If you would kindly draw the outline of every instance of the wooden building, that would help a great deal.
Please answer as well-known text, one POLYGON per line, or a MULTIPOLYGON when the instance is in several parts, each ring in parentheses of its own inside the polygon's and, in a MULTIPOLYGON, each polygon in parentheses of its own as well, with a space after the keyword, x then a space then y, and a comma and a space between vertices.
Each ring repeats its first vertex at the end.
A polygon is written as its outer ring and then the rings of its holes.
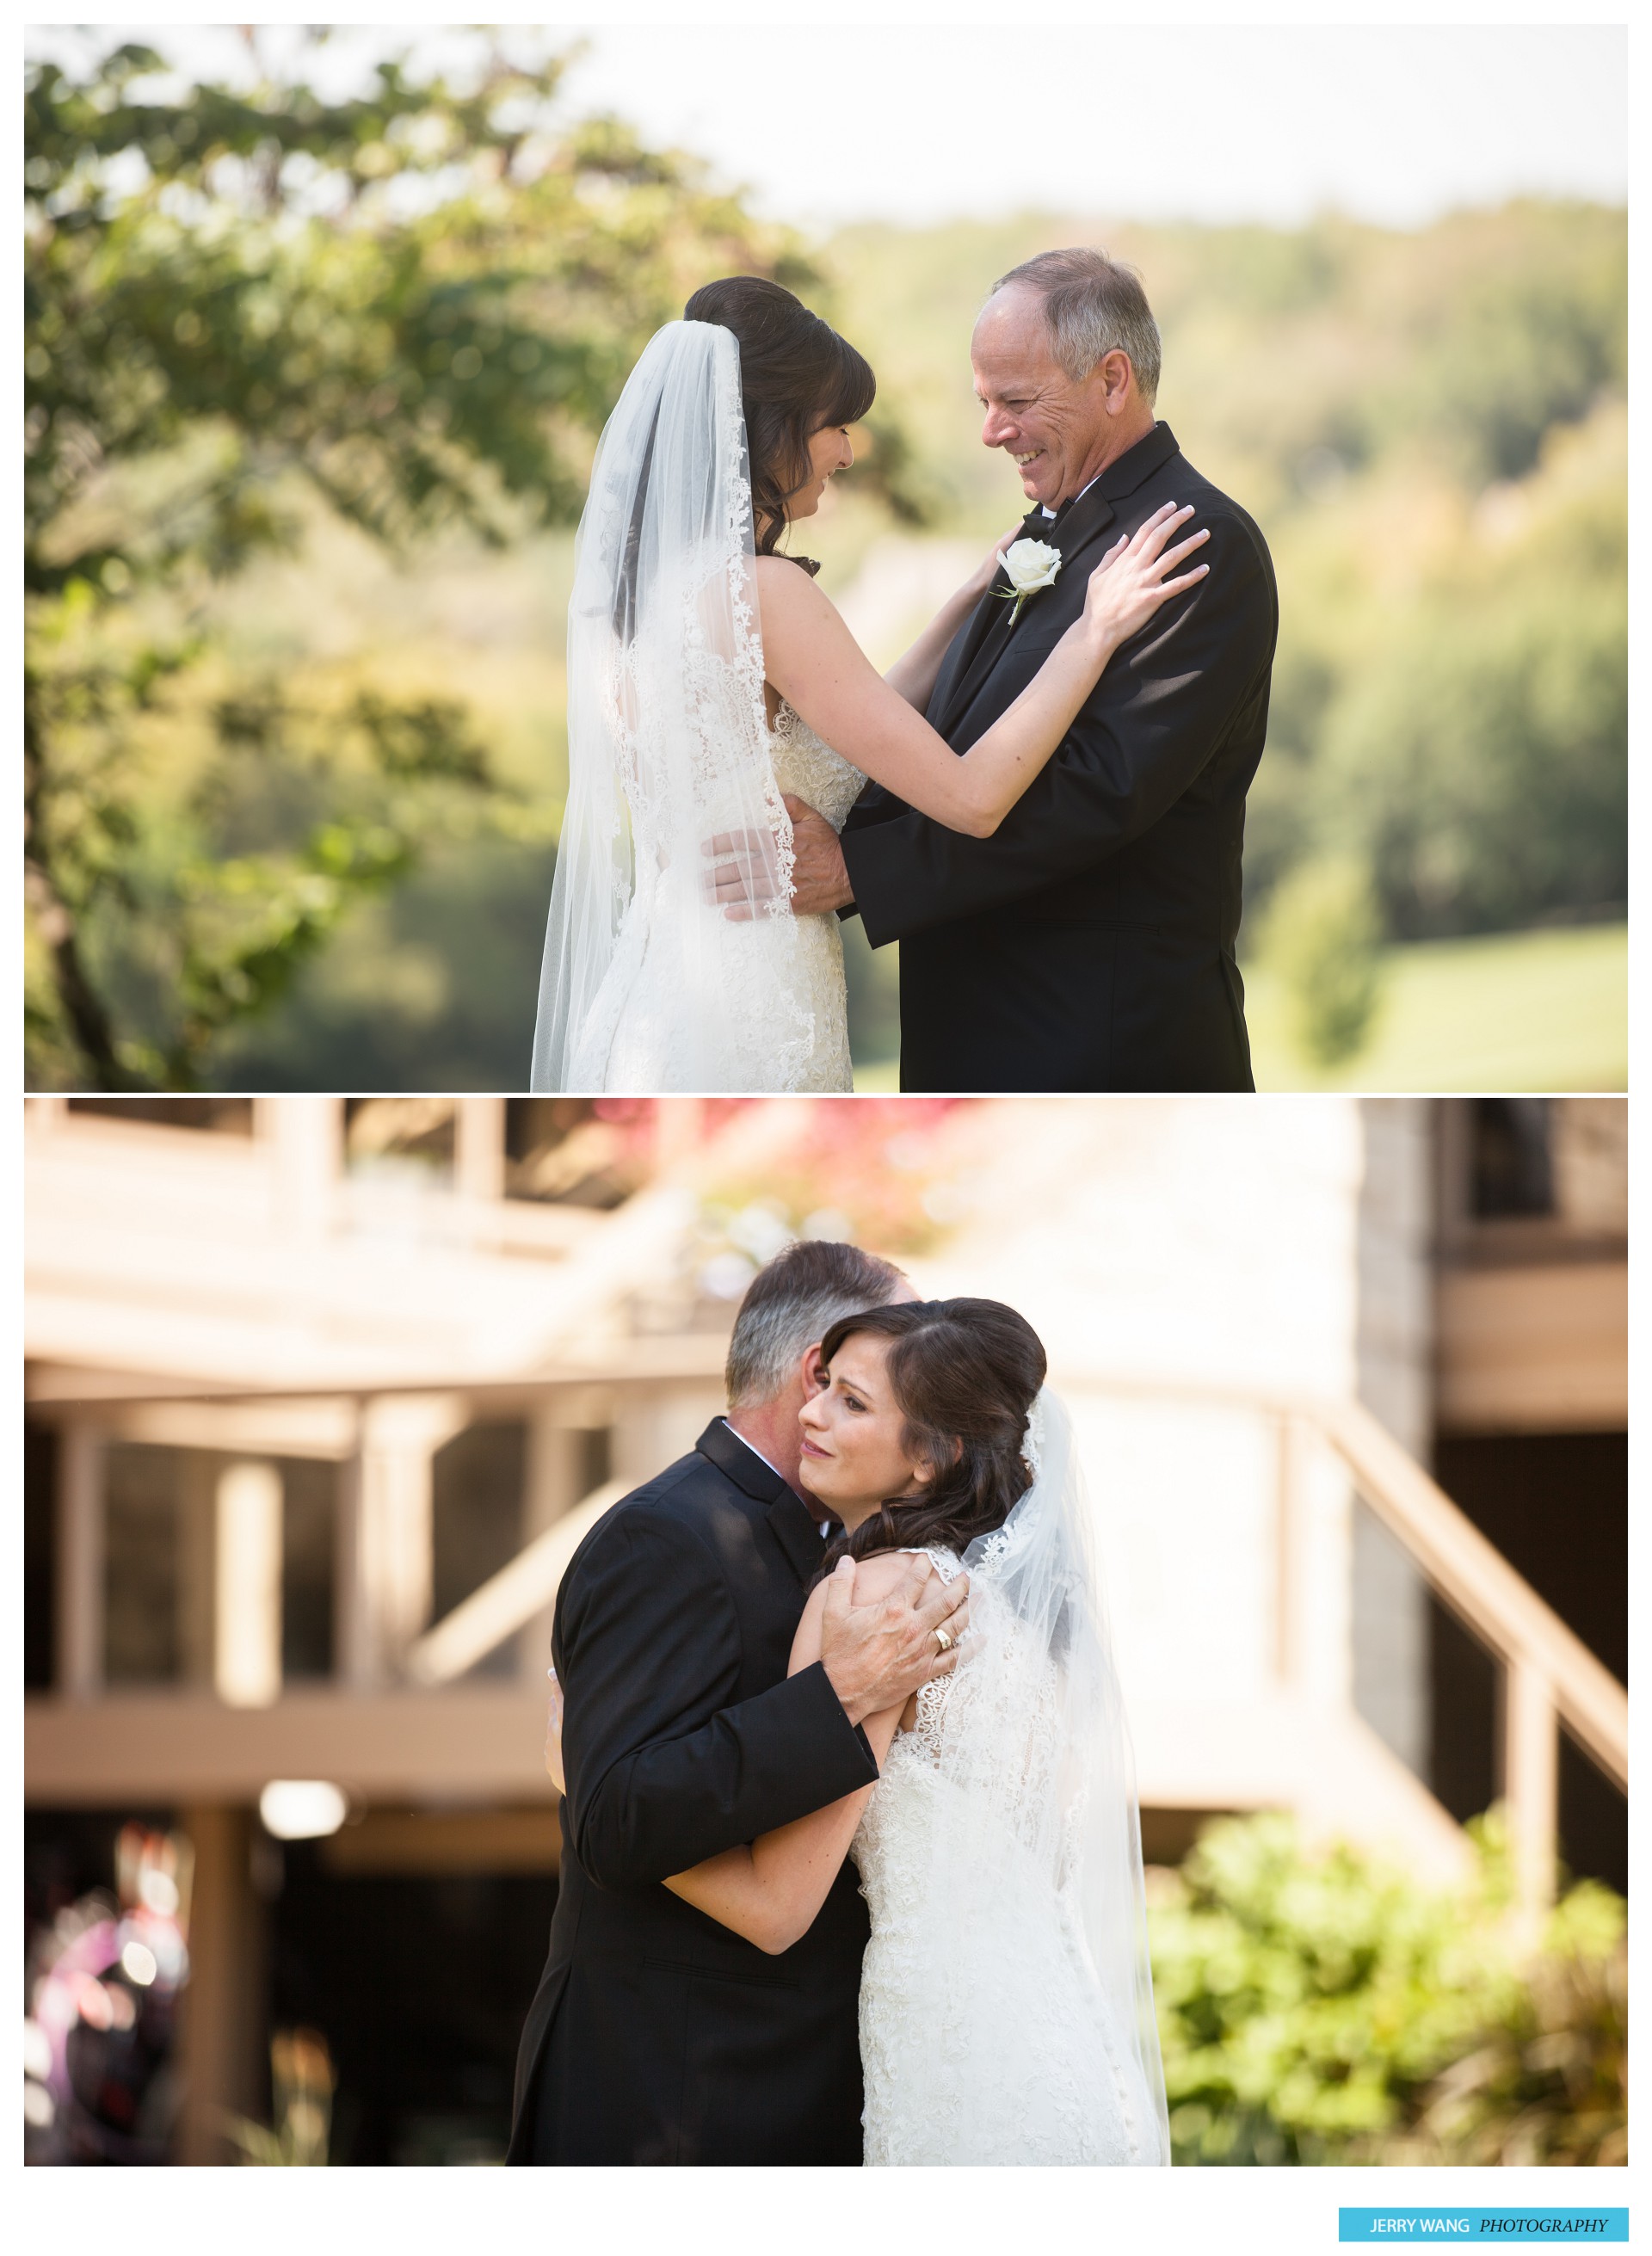
POLYGON ((318 2022, 342 2064, 341 2136, 360 2160, 482 2159, 499 2145, 514 2029, 535 1978, 554 1885, 557 1829, 541 1752, 549 1605, 573 1544, 614 1498, 683 1449, 719 1407, 726 1329, 751 1265, 792 1229, 900 1237, 920 1289, 1001 1296, 1038 1326, 1086 1443, 1153 1858, 1175 1859, 1209 1813, 1279 1806, 1447 1875, 1464 1861, 1463 1819, 1505 1798, 1530 1901, 1552 1886, 1556 1856, 1620 1882, 1627 1757, 1625 1107, 1617 1100, 985 1100, 956 1103, 664 1101, 599 1109, 569 1100, 305 1098, 30 1101, 27 1124, 28 1617, 26 1766, 32 1843, 65 1874, 89 1869, 123 1816, 150 1815, 194 1855, 178 2156, 217 2156, 223 2107, 258 2112, 272 2024, 318 2022), (277 1844, 257 1814, 276 1780, 335 1784, 349 1815, 328 1836, 277 1844))

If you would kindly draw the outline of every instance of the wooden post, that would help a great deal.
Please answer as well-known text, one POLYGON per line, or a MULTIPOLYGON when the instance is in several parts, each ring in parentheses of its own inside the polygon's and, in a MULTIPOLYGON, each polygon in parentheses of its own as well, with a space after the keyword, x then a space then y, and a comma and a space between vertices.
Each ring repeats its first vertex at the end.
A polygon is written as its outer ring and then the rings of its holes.
POLYGON ((343 1101, 333 1096, 255 1099, 255 1124, 260 1139, 267 1139, 272 1147, 273 1191, 279 1226, 284 1234, 310 1241, 324 1237, 332 1227, 343 1165, 343 1101))
POLYGON ((61 1096, 33 1095, 25 1100, 24 1115, 26 1132, 36 1135, 46 1135, 60 1131, 68 1117, 67 1099, 61 1096))
POLYGON ((104 1484, 107 1442, 105 1435, 85 1420, 75 1419, 62 1427, 58 1459, 57 1533, 57 1668, 59 1689, 66 1698, 83 1700, 97 1696, 103 1674, 104 1597, 104 1484))
POLYGON ((1515 1655, 1506 1666, 1503 1708, 1503 1789, 1521 1903, 1529 1917, 1536 1918, 1553 1902, 1557 1878, 1558 1769, 1557 1724, 1553 1688, 1542 1669, 1527 1659, 1515 1655))
POLYGON ((460 1397, 442 1396, 383 1397, 364 1405, 355 1504, 353 1681, 379 1684, 396 1676, 406 1651, 428 1625, 432 1590, 432 1461, 435 1451, 466 1423, 467 1412, 460 1397))
POLYGON ((455 1100, 454 1189, 463 1199, 482 1202, 497 1201, 504 1196, 505 1176, 505 1098, 497 1096, 466 1096, 455 1100))
POLYGON ((262 2119, 265 2104, 263 2055, 267 2043, 263 1913, 251 1878, 252 1812, 244 1808, 208 1807, 183 1811, 180 1824, 194 1850, 188 1940, 189 1977, 180 2000, 179 2057, 184 2096, 179 2127, 178 2160, 187 2165, 219 2165, 238 2159, 226 2126, 229 2114, 262 2119))
POLYGON ((352 1449, 338 1467, 335 1538, 335 1675, 342 1684, 357 1692, 372 1689, 378 1681, 363 1525, 363 1461, 368 1405, 359 1401, 355 1406, 355 1435, 352 1449))
POLYGON ((281 1686, 282 1482, 276 1466, 264 1462, 239 1462, 226 1465, 217 1479, 215 1498, 214 1677, 218 1696, 231 1707, 268 1706, 279 1697, 281 1686))

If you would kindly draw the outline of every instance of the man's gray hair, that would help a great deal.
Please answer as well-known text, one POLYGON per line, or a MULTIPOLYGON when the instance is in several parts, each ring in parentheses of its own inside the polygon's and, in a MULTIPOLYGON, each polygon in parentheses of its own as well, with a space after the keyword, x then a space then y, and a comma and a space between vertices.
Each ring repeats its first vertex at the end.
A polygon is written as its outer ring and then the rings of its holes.
POLYGON ((1129 356, 1138 389, 1149 408, 1154 404, 1161 370, 1161 339, 1140 280, 1135 271, 1094 250, 1082 247, 1045 251, 1017 266, 994 282, 988 300, 1010 285, 1025 285, 1041 295, 1055 359, 1074 382, 1084 382, 1108 351, 1121 350, 1129 356))
POLYGON ((728 1407, 735 1411, 774 1399, 784 1389, 803 1352, 837 1321, 887 1304, 904 1280, 893 1264, 844 1242, 801 1240, 787 1247, 761 1269, 746 1292, 733 1328, 725 1371, 728 1407))

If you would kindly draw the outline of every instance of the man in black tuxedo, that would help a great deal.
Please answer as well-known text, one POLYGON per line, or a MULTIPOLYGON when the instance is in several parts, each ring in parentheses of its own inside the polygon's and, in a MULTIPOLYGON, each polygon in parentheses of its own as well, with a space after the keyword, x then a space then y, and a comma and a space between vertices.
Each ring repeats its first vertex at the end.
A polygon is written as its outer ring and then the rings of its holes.
POLYGON ((1001 279, 978 320, 971 350, 986 444, 1010 452, 1033 507, 1020 533, 1060 547, 1058 578, 1014 612, 1001 575, 948 650, 926 710, 931 724, 963 754, 1013 702, 1083 607, 1088 575, 1111 546, 1168 501, 1193 505, 1210 572, 1115 655, 1054 757, 992 838, 964 836, 870 787, 839 840, 797 802, 796 912, 858 911, 872 946, 900 942, 901 1089, 914 1091, 1248 1090, 1253 1087, 1238 963, 1245 797, 1263 749, 1278 610, 1271 560, 1256 524, 1189 464, 1153 409, 1159 370, 1159 334, 1138 279, 1093 250, 1044 253, 1001 279))
POLYGON ((868 1785, 879 1775, 861 1722, 956 1664, 934 1632, 961 1632, 968 1605, 921 1560, 886 1605, 829 1608, 820 1664, 787 1676, 792 1639, 823 1548, 822 1533, 797 1492, 798 1410, 818 1386, 818 1341, 838 1317, 914 1295, 898 1270, 846 1244, 791 1246, 752 1281, 730 1344, 728 1418, 712 1421, 691 1453, 616 1505, 586 1537, 564 1575, 555 1607, 552 1652, 564 1700, 561 1877, 547 1962, 521 2041, 509 2162, 538 2164, 859 2164, 862 2147, 858 1989, 868 1913, 846 1864, 810 1930, 788 1950, 768 1956, 668 1891, 665 1879, 868 1785))

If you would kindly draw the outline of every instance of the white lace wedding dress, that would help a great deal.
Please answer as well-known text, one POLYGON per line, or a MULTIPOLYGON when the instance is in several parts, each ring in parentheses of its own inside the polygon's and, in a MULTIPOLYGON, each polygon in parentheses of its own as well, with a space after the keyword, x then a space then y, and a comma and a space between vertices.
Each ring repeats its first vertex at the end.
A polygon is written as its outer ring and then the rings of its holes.
MULTIPOLYGON (((639 887, 630 905, 610 977, 611 992, 600 999, 592 1019, 606 1027, 607 1050, 602 1061, 587 1060, 583 1078, 593 1087, 634 1092, 693 1087, 686 952, 665 888, 639 887)), ((750 1087, 763 1088, 778 1059, 791 1060, 782 1085, 799 1093, 844 1093, 852 1089, 841 929, 834 913, 790 919, 787 987, 777 1010, 766 1015, 753 1009, 742 1031, 748 1046, 750 1087)), ((773 730, 772 755, 777 787, 811 806, 839 831, 867 779, 830 749, 783 701, 773 730)), ((770 952, 773 932, 762 924, 731 927, 728 943, 736 955, 745 946, 770 952)), ((754 980, 750 990, 755 1003, 765 989, 754 980)), ((704 913, 695 903, 686 913, 704 913)))
MULTIPOLYGON (((845 1092, 852 1089, 841 924, 835 913, 801 916, 795 920, 802 941, 806 991, 803 999, 813 1020, 813 1039, 805 1075, 796 1085, 808 1092, 845 1092)), ((774 722, 773 750, 775 776, 781 791, 806 802, 839 833, 867 780, 865 775, 828 746, 783 700, 774 722)))
MULTIPOLYGON (((1161 2116, 1137 2045, 1088 1948, 1069 1835, 1054 1858, 1043 1815, 1063 1790, 1056 1773, 1066 1760, 1055 1668, 1047 1653, 1000 1617, 994 1647, 977 1662, 999 1681, 987 1688, 1015 1712, 1027 1759, 1015 1780, 1000 1767, 993 1800, 973 1801, 949 1736, 958 1728, 957 1674, 921 1689, 915 1728, 897 1737, 851 1848, 871 1912, 871 1938, 863 1963, 859 2030, 865 2076, 865 2161, 867 2165, 1156 2165, 1166 2160, 1161 2116), (962 1870, 966 1862, 975 1875, 990 1874, 990 1896, 962 1870)), ((955 1553, 928 1550, 937 1571, 950 1582, 963 1569, 955 1553)), ((971 1612, 983 1576, 972 1560, 971 1612)))

